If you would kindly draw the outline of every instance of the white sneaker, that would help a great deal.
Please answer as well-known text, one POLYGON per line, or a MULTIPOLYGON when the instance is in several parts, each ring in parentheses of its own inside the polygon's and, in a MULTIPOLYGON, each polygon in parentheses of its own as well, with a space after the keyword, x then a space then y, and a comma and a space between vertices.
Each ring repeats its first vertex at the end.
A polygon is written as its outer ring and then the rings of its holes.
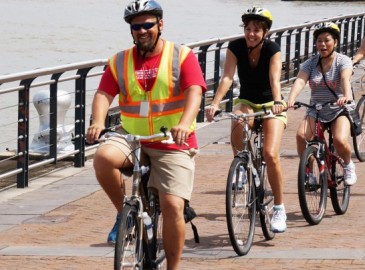
POLYGON ((344 177, 345 185, 353 185, 357 182, 357 178, 355 170, 355 165, 351 160, 349 164, 344 166, 344 177))
POLYGON ((285 212, 285 208, 282 206, 274 206, 274 211, 273 216, 271 222, 271 231, 275 233, 280 233, 285 232, 286 228, 287 228, 286 221, 287 217, 285 212))
POLYGON ((316 177, 313 173, 309 173, 308 176, 309 181, 307 182, 311 185, 317 185, 317 181, 316 177))

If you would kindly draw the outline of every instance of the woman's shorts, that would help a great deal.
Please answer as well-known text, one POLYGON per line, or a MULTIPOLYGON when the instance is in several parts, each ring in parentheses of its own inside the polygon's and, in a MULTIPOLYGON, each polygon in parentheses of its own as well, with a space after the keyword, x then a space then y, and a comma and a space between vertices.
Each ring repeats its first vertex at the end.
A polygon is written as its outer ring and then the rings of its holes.
MULTIPOLYGON (((189 201, 191 197, 193 186, 195 170, 195 156, 197 152, 197 149, 187 150, 164 150, 154 149, 142 146, 141 157, 141 164, 145 165, 150 164, 150 172, 149 187, 165 193, 177 196, 189 201)), ((136 146, 134 145, 130 145, 125 139, 117 137, 111 137, 103 144, 116 147, 127 156, 129 160, 133 163, 133 152, 136 146)), ((123 169, 123 173, 127 176, 131 176, 131 170, 127 170, 126 173, 123 169)))
MULTIPOLYGON (((274 101, 269 102, 261 104, 257 104, 253 103, 248 100, 244 99, 237 99, 237 102, 248 106, 252 108, 254 111, 255 112, 260 111, 262 110, 264 106, 268 109, 269 109, 274 105, 274 101)), ((276 114, 273 118, 277 119, 281 121, 287 126, 287 113, 285 112, 281 112, 280 114, 276 114)), ((284 106, 286 107, 286 103, 283 99, 282 101, 284 106)))

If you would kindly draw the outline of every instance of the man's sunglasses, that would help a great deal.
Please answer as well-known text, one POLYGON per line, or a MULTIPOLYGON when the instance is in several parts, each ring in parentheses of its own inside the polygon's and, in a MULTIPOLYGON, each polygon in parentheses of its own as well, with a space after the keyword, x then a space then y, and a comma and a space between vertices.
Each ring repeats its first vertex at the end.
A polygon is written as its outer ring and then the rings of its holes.
POLYGON ((138 24, 131 24, 131 29, 135 31, 137 31, 141 30, 142 27, 144 30, 148 30, 155 26, 158 23, 156 22, 146 22, 148 23, 138 24))

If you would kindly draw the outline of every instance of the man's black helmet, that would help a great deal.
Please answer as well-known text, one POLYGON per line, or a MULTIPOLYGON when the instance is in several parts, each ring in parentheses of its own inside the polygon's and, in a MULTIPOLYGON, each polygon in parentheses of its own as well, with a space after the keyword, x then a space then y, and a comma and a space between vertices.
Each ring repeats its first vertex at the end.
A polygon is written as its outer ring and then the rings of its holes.
POLYGON ((124 16, 124 20, 128 23, 130 24, 132 19, 136 16, 144 14, 150 14, 155 15, 161 18, 163 17, 163 11, 161 5, 154 0, 133 0, 135 1, 129 3, 125 9, 124 16))

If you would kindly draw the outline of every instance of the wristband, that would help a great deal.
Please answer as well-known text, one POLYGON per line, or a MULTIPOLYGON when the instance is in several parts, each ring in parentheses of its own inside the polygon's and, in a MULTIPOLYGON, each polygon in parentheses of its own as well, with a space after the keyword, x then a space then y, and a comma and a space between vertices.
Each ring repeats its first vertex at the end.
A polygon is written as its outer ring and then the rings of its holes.
POLYGON ((279 105, 283 106, 283 105, 282 101, 274 101, 274 105, 279 105))

